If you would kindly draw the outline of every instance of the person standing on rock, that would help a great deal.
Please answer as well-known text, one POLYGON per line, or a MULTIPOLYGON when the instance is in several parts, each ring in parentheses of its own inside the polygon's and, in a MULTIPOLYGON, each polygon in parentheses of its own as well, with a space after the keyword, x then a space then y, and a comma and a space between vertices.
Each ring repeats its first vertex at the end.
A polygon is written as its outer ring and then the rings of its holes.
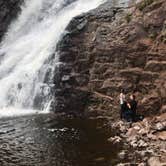
POLYGON ((122 89, 119 97, 120 101, 120 118, 123 119, 124 117, 126 106, 126 98, 125 94, 124 89, 122 89))
POLYGON ((129 101, 130 108, 132 112, 132 121, 135 121, 136 119, 137 103, 135 95, 131 94, 133 95, 130 95, 130 103, 129 101))

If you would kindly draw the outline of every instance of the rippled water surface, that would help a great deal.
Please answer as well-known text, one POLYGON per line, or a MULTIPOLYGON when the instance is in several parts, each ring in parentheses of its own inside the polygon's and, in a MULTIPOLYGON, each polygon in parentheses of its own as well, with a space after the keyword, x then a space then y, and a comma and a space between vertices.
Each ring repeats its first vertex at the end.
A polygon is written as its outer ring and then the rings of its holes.
POLYGON ((112 145, 106 142, 106 135, 101 132, 97 127, 100 122, 95 120, 85 120, 81 119, 67 120, 58 120, 50 114, 48 115, 37 115, 21 117, 10 118, 6 118, 0 119, 0 166, 11 166, 15 165, 20 166, 81 166, 102 166, 109 165, 116 157, 115 151, 112 146, 112 145))

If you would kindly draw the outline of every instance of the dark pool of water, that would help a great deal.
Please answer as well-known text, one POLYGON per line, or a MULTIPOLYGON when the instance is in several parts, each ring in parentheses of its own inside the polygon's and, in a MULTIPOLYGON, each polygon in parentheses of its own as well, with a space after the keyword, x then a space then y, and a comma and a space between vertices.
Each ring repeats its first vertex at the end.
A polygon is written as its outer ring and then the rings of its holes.
POLYGON ((102 129, 99 129, 100 123, 103 123, 96 120, 74 119, 66 120, 59 119, 54 117, 50 114, 51 115, 35 115, 31 116, 10 118, 0 119, 0 166, 63 166, 106 166, 113 165, 117 160, 117 151, 116 147, 106 141, 108 136, 102 129))

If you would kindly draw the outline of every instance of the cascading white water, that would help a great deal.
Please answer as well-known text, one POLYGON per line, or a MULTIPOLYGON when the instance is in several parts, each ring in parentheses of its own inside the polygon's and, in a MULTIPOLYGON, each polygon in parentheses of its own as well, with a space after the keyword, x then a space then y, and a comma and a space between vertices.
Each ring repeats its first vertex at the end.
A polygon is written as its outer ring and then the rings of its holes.
POLYGON ((50 93, 50 85, 43 84, 45 75, 48 70, 52 70, 58 62, 58 54, 56 54, 55 59, 51 59, 52 63, 49 62, 49 58, 55 51, 56 45, 61 38, 64 33, 67 26, 72 18, 83 13, 95 8, 105 0, 25 0, 22 10, 17 20, 13 22, 9 28, 8 32, 4 38, 0 46, 0 116, 11 114, 11 115, 29 113, 36 112, 33 109, 33 103, 36 95, 41 96, 47 96, 47 99, 41 109, 45 109, 51 99, 50 93), (31 109, 33 111, 28 111, 31 109))

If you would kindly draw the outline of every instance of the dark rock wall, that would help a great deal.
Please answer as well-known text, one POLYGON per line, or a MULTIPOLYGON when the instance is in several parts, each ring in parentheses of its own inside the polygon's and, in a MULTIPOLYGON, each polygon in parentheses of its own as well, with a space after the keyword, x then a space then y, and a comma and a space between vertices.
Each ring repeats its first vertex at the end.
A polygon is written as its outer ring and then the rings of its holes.
MULTIPOLYGON (((63 109, 73 108, 76 110, 84 110, 89 115, 100 115, 111 116, 115 119, 118 118, 119 110, 119 105, 118 96, 121 88, 124 88, 128 94, 134 92, 139 100, 139 111, 148 116, 164 110, 166 103, 166 46, 165 41, 166 33, 166 0, 158 0, 141 10, 136 7, 132 7, 128 9, 120 8, 113 8, 106 5, 102 6, 98 9, 86 14, 73 19, 67 29, 68 33, 59 44, 58 49, 60 53, 60 60, 63 64, 61 75, 59 78, 59 87, 63 93, 61 93, 60 101, 67 101, 67 104, 61 104, 63 109), (113 102, 96 94, 95 92, 100 92, 100 93, 114 98, 113 102), (77 101, 83 104, 78 106, 77 101), (64 98, 64 93, 69 95, 64 98)), ((57 101, 59 100, 59 96, 56 94, 57 101)))
POLYGON ((20 10, 20 6, 23 1, 24 0, 0 0, 0 42, 2 39, 2 37, 7 30, 8 27, 12 20, 16 18, 17 15, 20 10))

